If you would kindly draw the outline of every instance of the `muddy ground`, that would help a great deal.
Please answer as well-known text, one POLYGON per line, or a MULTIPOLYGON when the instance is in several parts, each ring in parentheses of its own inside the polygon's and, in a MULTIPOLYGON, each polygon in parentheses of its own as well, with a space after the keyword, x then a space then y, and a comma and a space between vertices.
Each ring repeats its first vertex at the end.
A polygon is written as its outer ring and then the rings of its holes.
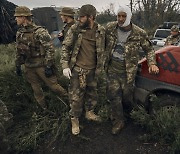
POLYGON ((171 152, 168 149, 168 145, 161 145, 158 143, 151 141, 153 142, 145 142, 140 139, 141 136, 147 132, 139 126, 138 126, 133 123, 130 119, 126 124, 125 128, 123 129, 119 135, 112 135, 111 132, 111 125, 110 121, 109 121, 99 124, 92 122, 83 121, 83 128, 81 131, 80 135, 76 136, 70 135, 67 141, 63 143, 57 141, 50 147, 44 147, 37 151, 36 153, 51 154, 167 154, 171 152))

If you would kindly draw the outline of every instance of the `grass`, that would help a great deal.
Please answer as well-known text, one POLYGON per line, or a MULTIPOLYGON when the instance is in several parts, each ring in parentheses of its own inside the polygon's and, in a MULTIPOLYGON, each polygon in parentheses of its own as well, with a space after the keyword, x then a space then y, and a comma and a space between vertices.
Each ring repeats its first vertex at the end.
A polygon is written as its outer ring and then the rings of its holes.
POLYGON ((164 144, 168 144, 169 145, 172 152, 175 153, 175 152, 180 150, 180 137, 179 139, 180 135, 180 108, 173 106, 170 108, 161 108, 154 114, 148 114, 144 107, 140 106, 139 105, 138 110, 136 110, 132 111, 131 116, 134 119, 135 123, 136 123, 142 126, 147 129, 148 134, 145 134, 142 138, 147 141, 148 140, 153 140, 158 141, 164 144))
MULTIPOLYGON (((9 44, 7 45, 0 45, 0 98, 6 105, 9 111, 9 112, 13 114, 13 120, 7 129, 7 136, 13 153, 30 153, 39 148, 42 144, 47 145, 47 147, 53 146, 54 142, 57 140, 64 142, 68 138, 70 134, 70 124, 68 110, 69 112, 69 106, 67 98, 61 98, 50 91, 50 89, 43 85, 44 94, 49 106, 49 109, 57 115, 43 114, 36 109, 36 102, 33 95, 33 92, 30 85, 26 80, 24 76, 18 77, 15 72, 15 66, 14 62, 15 56, 15 44, 9 44)), ((132 112, 132 117, 135 122, 146 128, 149 133, 146 137, 146 139, 152 139, 169 144, 174 152, 178 151, 180 146, 180 132, 179 128, 180 124, 180 112, 179 108, 172 108, 169 111, 164 109, 158 111, 156 114, 152 115, 147 114, 147 113, 143 107, 139 107, 139 109, 132 112)), ((109 115, 109 104, 107 104, 106 91, 105 76, 106 75, 102 74, 98 81, 98 94, 99 92, 97 108, 98 113, 104 121, 108 120, 109 115)), ((62 74, 62 69, 59 62, 61 49, 56 49, 56 54, 55 54, 58 72, 57 75, 59 81, 63 87, 67 89, 69 82, 62 74)))
MULTIPOLYGON (((7 130, 7 136, 9 140, 11 147, 12 151, 17 153, 24 152, 29 152, 34 150, 38 148, 42 142, 44 143, 48 140, 47 144, 52 143, 58 138, 65 140, 67 136, 68 127, 69 123, 68 111, 67 98, 61 98, 53 93, 44 84, 43 87, 44 93, 50 109, 51 110, 56 113, 56 117, 48 114, 43 114, 38 110, 36 108, 36 102, 33 95, 33 92, 30 85, 26 80, 24 76, 20 77, 16 75, 15 70, 15 62, 14 64, 15 56, 15 44, 9 44, 7 45, 0 45, 0 90, 0 98, 6 105, 9 111, 9 112, 13 114, 13 121, 10 126, 7 130), (37 114, 34 112, 37 111, 37 114)), ((62 75, 60 65, 59 67, 58 76, 59 82, 64 83, 61 85, 67 88, 68 82, 62 75)), ((58 63, 60 56, 58 49, 56 52, 56 62, 58 63)))
MULTIPOLYGON (((34 99, 33 92, 29 83, 25 79, 24 75, 20 77, 16 75, 15 70, 15 44, 9 44, 7 45, 0 45, 0 86, 0 98, 6 105, 9 111, 9 112, 13 114, 13 121, 9 128, 7 128, 7 134, 11 147, 12 151, 16 153, 20 153, 31 152, 39 148, 43 144, 47 145, 47 147, 53 145, 56 140, 65 141, 68 137, 71 132, 69 126, 70 126, 69 119, 69 106, 67 98, 61 98, 53 93, 46 85, 43 85, 44 94, 50 110, 56 114, 55 116, 40 113, 36 108, 36 100, 34 99)), ((103 91, 99 97, 99 101, 103 103, 98 103, 97 109, 103 118, 107 119, 106 112, 107 114, 107 107, 103 107, 106 101, 105 94, 105 86, 103 80, 99 78, 99 91, 103 91)), ((58 79, 62 86, 67 89, 69 82, 62 74, 62 69, 60 65, 60 55, 61 49, 56 49, 55 55, 56 59, 57 69, 57 73, 58 79)))

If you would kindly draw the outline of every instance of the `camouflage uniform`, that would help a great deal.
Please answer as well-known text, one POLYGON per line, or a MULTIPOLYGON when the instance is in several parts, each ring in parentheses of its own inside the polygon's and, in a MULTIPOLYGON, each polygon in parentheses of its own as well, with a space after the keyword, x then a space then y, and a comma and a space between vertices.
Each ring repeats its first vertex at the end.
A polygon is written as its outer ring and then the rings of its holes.
POLYGON ((61 30, 62 34, 62 38, 59 40, 62 42, 66 36, 67 33, 70 27, 74 24, 75 24, 75 20, 71 21, 73 22, 67 23, 63 26, 62 32, 61 30))
POLYGON ((172 35, 171 33, 171 35, 167 37, 165 44, 166 45, 178 45, 176 44, 180 43, 180 34, 178 25, 174 25, 173 27, 172 25, 171 32, 176 32, 177 34, 176 35, 172 35))
POLYGON ((75 13, 72 8, 66 7, 62 8, 62 9, 60 13, 60 15, 68 16, 72 18, 73 19, 70 23, 66 23, 63 27, 62 32, 61 30, 62 35, 63 36, 59 37, 59 40, 62 42, 64 39, 70 27, 74 24, 75 24, 74 15, 75 13))
POLYGON ((117 35, 118 24, 116 20, 115 22, 111 22, 107 24, 106 31, 106 59, 105 68, 107 72, 108 81, 107 94, 107 95, 112 106, 112 120, 118 121, 122 121, 124 119, 123 112, 123 106, 125 105, 132 106, 129 104, 121 104, 124 103, 132 103, 133 99, 133 92, 135 76, 138 68, 139 52, 141 46, 145 53, 148 60, 148 65, 156 64, 154 51, 152 46, 145 31, 133 24, 132 25, 132 30, 126 41, 124 45, 124 69, 120 70, 118 62, 116 63, 112 62, 112 56, 116 46, 117 42, 118 34, 117 35))
POLYGON ((82 68, 76 65, 77 61, 77 57, 80 52, 80 49, 83 38, 83 33, 86 33, 86 30, 79 27, 78 23, 77 23, 71 27, 68 32, 66 38, 63 43, 62 50, 61 60, 62 66, 63 69, 67 68, 71 68, 72 76, 70 80, 69 94, 70 102, 70 108, 71 106, 70 114, 71 116, 78 117, 80 116, 82 111, 83 101, 87 102, 86 103, 86 111, 91 110, 93 110, 97 101, 96 91, 97 83, 96 78, 99 72, 102 70, 104 58, 103 55, 105 43, 105 31, 103 27, 98 24, 97 23, 97 28, 95 32, 95 40, 96 48, 95 46, 96 54, 96 65, 94 69, 88 69, 82 68))
POLYGON ((175 45, 179 43, 180 41, 180 32, 178 35, 174 36, 171 35, 167 37, 165 45, 175 45))
MULTIPOLYGON (((67 92, 58 84, 56 74, 55 76, 54 64, 55 66, 54 59, 54 50, 49 33, 43 28, 34 24, 29 24, 25 26, 21 25, 17 32, 16 37, 17 50, 16 55, 16 67, 20 67, 23 63, 25 66, 25 75, 28 81, 31 85, 34 92, 34 95, 38 103, 44 108, 46 108, 43 92, 42 90, 40 81, 42 81, 55 92, 59 94, 59 95, 63 95, 67 92), (46 75, 46 71, 50 71, 50 75, 48 76, 46 75)), ((23 8, 28 9, 25 7, 19 7, 20 12, 23 8)), ((15 16, 20 16, 19 14, 15 12, 15 16)), ((18 13, 18 8, 17 11, 18 13)))

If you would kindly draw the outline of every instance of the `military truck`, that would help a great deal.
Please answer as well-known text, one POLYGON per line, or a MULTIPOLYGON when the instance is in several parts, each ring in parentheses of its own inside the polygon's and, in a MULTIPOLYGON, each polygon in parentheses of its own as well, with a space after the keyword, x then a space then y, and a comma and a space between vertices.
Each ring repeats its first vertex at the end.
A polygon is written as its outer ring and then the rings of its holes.
POLYGON ((63 23, 61 19, 60 20, 59 12, 61 8, 53 7, 41 7, 39 8, 34 8, 32 11, 32 15, 33 13, 35 23, 38 25, 44 26, 48 31, 50 34, 54 31, 58 31, 63 28, 63 23))
POLYGON ((179 46, 167 46, 160 49, 155 52, 156 54, 157 63, 160 70, 159 74, 155 75, 153 74, 149 74, 148 69, 147 61, 146 58, 142 59, 139 63, 139 69, 136 77, 135 98, 136 103, 141 104, 150 112, 157 109, 161 107, 171 107, 172 105, 179 106, 180 106, 180 43, 179 46), (159 99, 157 104, 153 103, 153 98, 159 99))
POLYGON ((164 29, 172 29, 170 28, 174 25, 179 25, 179 23, 177 22, 164 22, 163 24, 159 26, 159 28, 164 29))
MULTIPOLYGON (((51 34, 52 40, 55 47, 59 47, 60 45, 60 43, 57 37, 58 34, 61 30, 64 24, 61 19, 59 13, 63 7, 58 7, 52 6, 50 7, 44 7, 34 8, 32 11, 32 13, 34 17, 34 22, 38 25, 42 26, 47 29, 50 34, 51 34)), ((73 8, 76 13, 78 10, 78 8, 73 8)), ((75 17, 76 19, 76 15, 75 13, 75 17)))

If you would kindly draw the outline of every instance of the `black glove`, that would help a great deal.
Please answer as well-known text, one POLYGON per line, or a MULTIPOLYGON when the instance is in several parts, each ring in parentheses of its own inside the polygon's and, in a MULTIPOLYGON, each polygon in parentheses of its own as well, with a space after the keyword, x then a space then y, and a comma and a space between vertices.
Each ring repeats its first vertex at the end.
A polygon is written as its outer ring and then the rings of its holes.
POLYGON ((58 38, 60 42, 63 42, 64 38, 64 30, 63 30, 58 34, 58 38))
POLYGON ((21 66, 16 66, 16 73, 18 76, 22 76, 22 73, 21 66))
POLYGON ((64 36, 61 36, 57 38, 60 40, 58 41, 63 42, 64 38, 64 36))
POLYGON ((48 78, 52 76, 53 75, 53 71, 52 67, 46 66, 45 69, 45 76, 48 78))

